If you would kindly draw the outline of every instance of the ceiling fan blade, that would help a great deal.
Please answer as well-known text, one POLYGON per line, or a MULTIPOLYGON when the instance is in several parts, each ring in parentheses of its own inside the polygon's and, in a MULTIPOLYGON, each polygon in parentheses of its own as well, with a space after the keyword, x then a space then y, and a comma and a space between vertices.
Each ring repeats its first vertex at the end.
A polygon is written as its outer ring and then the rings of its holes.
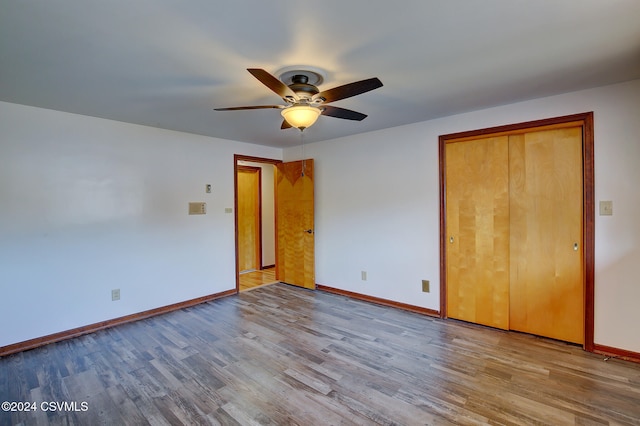
POLYGON ((281 125, 281 129, 287 129, 293 127, 285 120, 284 119, 281 125))
POLYGON ((328 103, 358 95, 378 88, 383 86, 382 82, 377 78, 372 78, 363 80, 347 84, 323 91, 314 96, 314 99, 323 98, 325 103, 328 103))
POLYGON ((262 109, 282 109, 285 107, 282 105, 264 105, 260 106, 244 106, 236 107, 218 108, 214 108, 214 110, 219 111, 245 110, 262 109))
POLYGON ((326 105, 321 106, 322 110, 323 108, 322 115, 351 120, 360 121, 367 117, 367 115, 362 113, 347 109, 326 105))
POLYGON ((247 69, 252 75, 269 88, 274 92, 284 99, 291 98, 294 100, 298 100, 298 97, 295 92, 273 75, 262 69, 257 69, 251 68, 247 69))

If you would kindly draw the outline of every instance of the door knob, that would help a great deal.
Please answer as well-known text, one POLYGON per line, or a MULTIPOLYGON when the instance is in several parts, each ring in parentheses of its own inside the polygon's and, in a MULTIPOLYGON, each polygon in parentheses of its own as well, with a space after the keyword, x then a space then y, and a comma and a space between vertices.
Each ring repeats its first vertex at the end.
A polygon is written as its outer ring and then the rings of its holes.
POLYGON ((452 245, 454 241, 454 237, 452 236, 450 236, 449 241, 452 245))
POLYGON ((312 234, 313 232, 313 230, 311 229, 306 229, 308 230, 305 230, 303 231, 309 234, 312 234))
POLYGON ((578 243, 574 243, 573 247, 574 251, 578 251, 578 243))

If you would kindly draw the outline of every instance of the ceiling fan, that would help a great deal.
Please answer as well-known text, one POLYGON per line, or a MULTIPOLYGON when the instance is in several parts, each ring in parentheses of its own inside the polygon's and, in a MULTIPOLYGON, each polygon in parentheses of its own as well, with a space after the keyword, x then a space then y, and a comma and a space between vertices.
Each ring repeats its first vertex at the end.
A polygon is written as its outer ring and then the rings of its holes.
MULTIPOLYGON (((348 109, 332 106, 326 104, 361 94, 383 86, 382 82, 377 78, 371 78, 347 84, 330 89, 321 91, 313 84, 309 82, 310 75, 318 77, 314 83, 322 82, 322 78, 315 72, 296 71, 286 79, 292 81, 288 85, 263 69, 250 68, 246 70, 283 99, 286 105, 270 105, 246 106, 223 108, 215 108, 216 111, 248 110, 255 109, 282 109, 281 114, 284 119, 280 129, 285 129, 293 127, 303 130, 314 124, 319 115, 323 115, 337 118, 360 121, 367 117, 367 115, 348 109)), ((281 79, 285 78, 284 74, 281 79)))

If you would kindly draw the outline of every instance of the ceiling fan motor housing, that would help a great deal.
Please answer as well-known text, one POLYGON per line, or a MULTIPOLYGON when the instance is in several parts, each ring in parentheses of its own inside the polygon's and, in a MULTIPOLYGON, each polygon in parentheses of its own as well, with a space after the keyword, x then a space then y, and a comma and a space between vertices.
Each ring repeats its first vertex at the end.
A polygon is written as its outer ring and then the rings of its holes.
POLYGON ((295 75, 291 77, 292 83, 288 87, 298 95, 302 99, 311 99, 315 95, 319 93, 319 89, 315 86, 308 83, 308 77, 305 75, 295 75))

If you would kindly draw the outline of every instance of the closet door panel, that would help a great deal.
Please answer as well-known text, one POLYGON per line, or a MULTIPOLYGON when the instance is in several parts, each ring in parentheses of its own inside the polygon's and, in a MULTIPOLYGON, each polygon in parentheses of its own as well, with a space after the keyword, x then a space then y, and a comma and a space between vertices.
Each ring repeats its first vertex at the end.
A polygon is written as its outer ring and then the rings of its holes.
POLYGON ((447 271, 447 313, 448 317, 504 329, 509 329, 509 235, 508 136, 503 136, 446 144, 446 175, 447 271))
POLYGON ((510 248, 511 269, 510 274, 510 329, 577 343, 584 343, 584 290, 582 256, 583 239, 582 160, 582 131, 580 127, 533 132, 509 137, 510 248))

